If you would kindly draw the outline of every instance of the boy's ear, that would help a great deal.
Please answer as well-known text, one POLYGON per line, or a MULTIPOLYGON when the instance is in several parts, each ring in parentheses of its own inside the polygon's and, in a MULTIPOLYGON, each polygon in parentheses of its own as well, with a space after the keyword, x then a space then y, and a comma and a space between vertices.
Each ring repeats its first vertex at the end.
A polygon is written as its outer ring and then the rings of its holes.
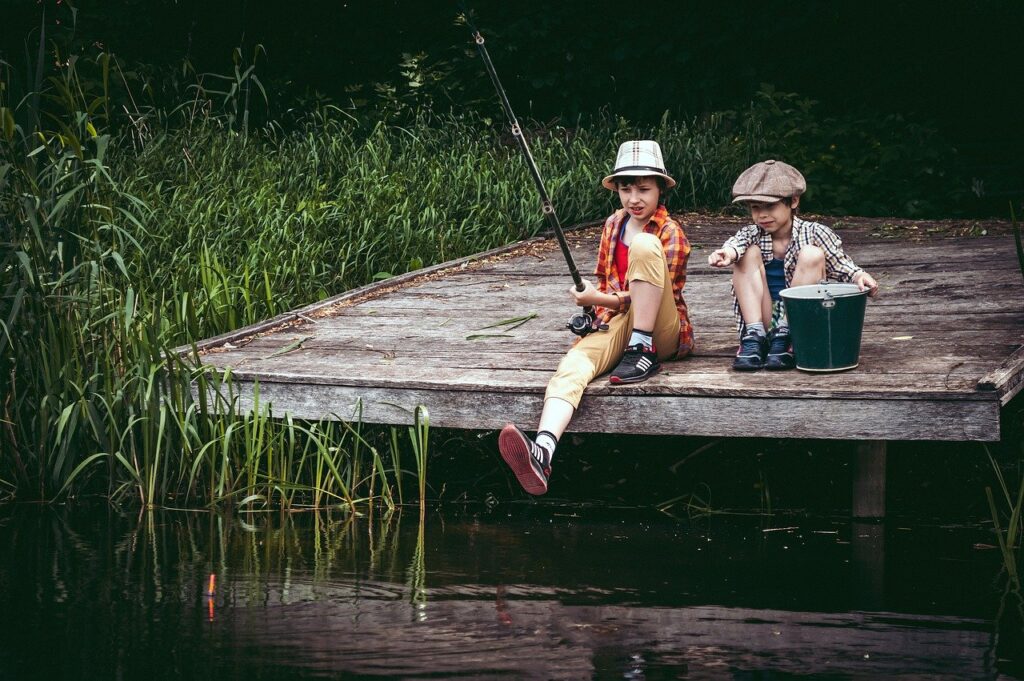
POLYGON ((794 211, 798 208, 800 200, 800 196, 793 196, 791 199, 791 206, 790 206, 794 211))

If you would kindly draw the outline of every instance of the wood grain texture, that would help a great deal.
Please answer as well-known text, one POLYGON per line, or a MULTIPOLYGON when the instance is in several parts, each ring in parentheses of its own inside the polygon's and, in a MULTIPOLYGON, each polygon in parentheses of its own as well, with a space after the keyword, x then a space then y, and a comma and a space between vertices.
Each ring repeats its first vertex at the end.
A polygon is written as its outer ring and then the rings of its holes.
MULTIPOLYGON (((737 340, 731 311, 730 272, 709 268, 705 256, 746 221, 689 214, 679 217, 693 244, 685 293, 698 344, 691 358, 665 363, 662 373, 642 385, 613 387, 600 377, 591 384, 573 426, 576 430, 731 436, 762 432, 778 436, 882 439, 997 440, 1000 408, 1024 387, 1024 298, 1011 236, 993 222, 990 236, 965 238, 969 224, 844 218, 840 234, 853 258, 881 282, 881 296, 868 302, 859 367, 850 372, 818 375, 799 372, 741 374, 730 370, 737 340)), ((257 382, 274 396, 274 410, 314 419, 332 413, 347 419, 357 399, 365 400, 365 421, 407 423, 402 411, 386 403, 414 406, 418 398, 448 427, 492 429, 510 420, 532 429, 547 382, 572 340, 564 324, 574 310, 569 293, 572 284, 554 240, 535 239, 364 287, 200 344, 202 363, 231 372, 243 393, 257 382), (502 320, 533 316, 515 329, 502 320)), ((570 245, 585 278, 593 269, 600 228, 585 227, 569 232, 570 245)))
POLYGON ((981 378, 978 383, 978 389, 996 391, 1001 397, 1001 401, 1004 405, 1024 388, 1024 345, 1015 351, 995 369, 981 378))
MULTIPOLYGON (((997 400, 857 399, 772 398, 772 409, 766 409, 764 397, 663 396, 587 393, 569 431, 732 437, 758 436, 823 439, 974 441, 999 440, 997 400)), ((296 418, 354 420, 359 414, 364 422, 398 425, 411 425, 415 408, 422 404, 429 412, 432 426, 482 430, 498 429, 510 421, 524 428, 534 428, 541 411, 541 395, 478 390, 428 390, 413 388, 258 382, 259 404, 278 417, 288 411, 296 418)), ((254 383, 236 380, 237 409, 244 412, 254 408, 254 383)))

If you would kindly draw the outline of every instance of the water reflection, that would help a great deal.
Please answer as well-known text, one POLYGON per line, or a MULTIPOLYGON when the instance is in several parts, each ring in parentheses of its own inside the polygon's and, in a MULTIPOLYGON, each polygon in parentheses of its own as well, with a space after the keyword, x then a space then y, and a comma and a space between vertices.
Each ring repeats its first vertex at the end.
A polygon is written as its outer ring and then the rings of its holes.
POLYGON ((626 511, 605 519, 574 511, 533 509, 521 512, 449 516, 373 512, 365 516, 315 514, 231 517, 208 514, 149 514, 136 518, 34 509, 10 510, 0 521, 0 679, 57 678, 608 678, 624 679, 785 677, 792 675, 859 677, 906 675, 934 678, 992 678, 1015 671, 1014 641, 1021 641, 1019 599, 1003 610, 991 585, 999 556, 972 550, 979 531, 968 528, 905 528, 823 521, 768 527, 749 519, 706 519, 700 528, 626 511))

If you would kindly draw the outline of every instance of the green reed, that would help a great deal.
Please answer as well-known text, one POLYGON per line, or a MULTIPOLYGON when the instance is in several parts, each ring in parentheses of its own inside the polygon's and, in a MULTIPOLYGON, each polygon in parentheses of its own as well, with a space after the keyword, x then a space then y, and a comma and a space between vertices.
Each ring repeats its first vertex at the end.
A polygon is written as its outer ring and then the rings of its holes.
POLYGON ((409 434, 417 466, 417 479, 419 483, 419 504, 422 524, 422 518, 425 511, 426 497, 427 464, 429 452, 429 441, 430 419, 428 410, 422 406, 416 406, 414 417, 414 425, 409 428, 409 434))
MULTIPOLYGON (((994 531, 1003 561, 1003 567, 1007 575, 1008 583, 1014 591, 1020 593, 1021 583, 1017 562, 1017 557, 1021 544, 1021 537, 1024 537, 1024 474, 1021 474, 1017 491, 1013 492, 1004 475, 1001 467, 987 445, 983 445, 997 480, 1002 499, 1006 504, 1003 510, 1007 513, 1006 526, 1002 525, 1000 509, 990 486, 985 486, 985 492, 992 519, 994 531)), ((1020 474, 1020 462, 1024 460, 1024 443, 1021 443, 1017 467, 1020 474)))

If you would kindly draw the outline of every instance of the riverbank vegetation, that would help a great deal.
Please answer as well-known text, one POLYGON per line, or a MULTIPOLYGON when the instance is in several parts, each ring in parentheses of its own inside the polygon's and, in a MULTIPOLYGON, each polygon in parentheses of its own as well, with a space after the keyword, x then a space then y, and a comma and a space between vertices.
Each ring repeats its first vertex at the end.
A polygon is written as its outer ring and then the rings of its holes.
MULTIPOLYGON (((150 506, 234 505, 289 508, 354 505, 368 498, 407 502, 404 477, 425 478, 426 428, 410 418, 411 434, 344 423, 301 423, 265 410, 237 416, 231 400, 208 400, 206 385, 231 381, 199 370, 172 350, 360 285, 537 234, 545 226, 528 176, 502 120, 479 110, 443 110, 413 85, 431 82, 420 64, 407 65, 402 86, 378 89, 377 99, 357 107, 307 100, 299 111, 272 101, 258 75, 262 50, 234 50, 232 69, 223 74, 197 73, 187 67, 154 77, 99 50, 67 54, 41 34, 29 69, 0 64, 4 87, 0 89, 0 430, 0 497, 49 501, 93 493, 150 506)), ((815 189, 807 198, 815 211, 910 215, 941 211, 966 185, 946 170, 954 154, 927 124, 908 124, 902 118, 818 116, 813 100, 765 86, 747 108, 684 117, 667 111, 656 123, 639 124, 607 111, 569 121, 529 122, 530 143, 563 222, 570 224, 607 214, 610 198, 597 182, 623 138, 658 138, 679 183, 669 206, 674 210, 719 210, 727 205, 732 178, 753 160, 775 154, 805 167, 815 189)))

